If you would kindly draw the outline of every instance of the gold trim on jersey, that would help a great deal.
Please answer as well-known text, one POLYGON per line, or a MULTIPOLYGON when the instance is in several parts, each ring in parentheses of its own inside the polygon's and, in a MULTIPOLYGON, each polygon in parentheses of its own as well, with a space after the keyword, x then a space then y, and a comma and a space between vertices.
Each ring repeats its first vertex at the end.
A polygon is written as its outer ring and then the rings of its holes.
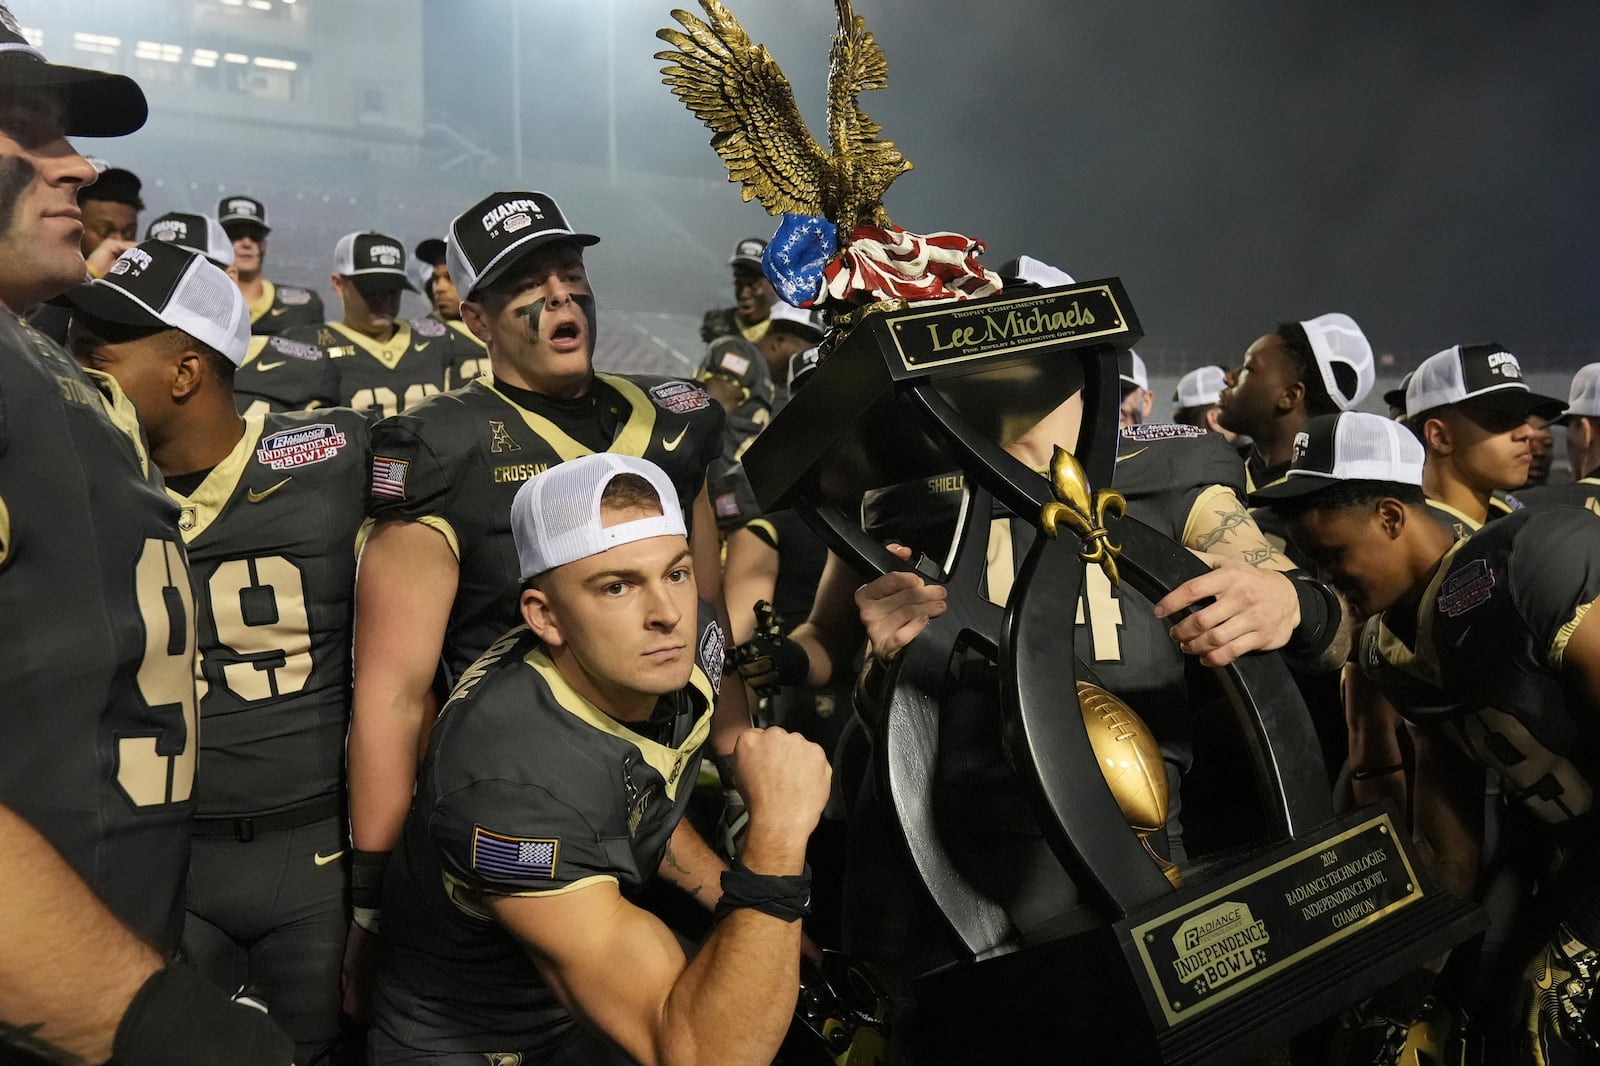
POLYGON ((387 342, 380 342, 352 329, 341 322, 330 322, 326 324, 327 328, 338 332, 390 370, 394 370, 407 352, 411 349, 413 337, 409 320, 400 319, 395 322, 395 332, 387 342))
POLYGON ((542 645, 537 645, 523 660, 542 678, 556 702, 574 716, 598 730, 633 745, 645 762, 659 773, 665 783, 666 794, 673 802, 685 776, 682 772, 692 755, 708 738, 714 697, 709 680, 696 662, 692 670, 690 684, 701 696, 704 708, 688 735, 678 748, 668 747, 638 734, 599 709, 574 689, 551 660, 542 645))
POLYGON ((1459 521, 1471 532, 1475 532, 1481 529, 1483 524, 1451 506, 1437 499, 1430 497, 1425 500, 1428 506, 1453 517, 1459 521))
POLYGON ((747 527, 758 527, 765 530, 774 545, 778 545, 780 538, 776 528, 770 520, 764 517, 758 517, 747 523, 747 527))
POLYGON ((262 279, 262 295, 255 300, 249 301, 248 306, 252 324, 260 320, 272 307, 276 298, 276 285, 269 280, 262 279))
POLYGON ((4 563, 9 554, 12 540, 11 535, 11 522, 9 510, 2 496, 0 499, 0 566, 4 563))
POLYGON ((485 342, 476 336, 466 324, 461 319, 444 319, 444 324, 451 328, 476 345, 481 349, 487 350, 485 342))
POLYGON ((95 369, 84 367, 83 372, 98 389, 105 412, 112 423, 129 438, 140 463, 144 477, 149 478, 151 464, 136 409, 119 384, 110 374, 95 369))
MULTIPOLYGON (((594 377, 615 389, 630 406, 630 414, 622 430, 606 451, 613 453, 642 457, 650 445, 656 421, 655 406, 643 390, 626 379, 609 374, 597 373, 594 377)), ((565 461, 593 454, 589 448, 572 438, 550 420, 525 408, 497 389, 491 380, 480 377, 473 382, 499 398, 518 413, 525 424, 565 461)))
MULTIPOLYGON (((1211 521, 1215 516, 1215 512, 1203 512, 1202 508, 1224 494, 1240 509, 1244 509, 1244 505, 1229 485, 1213 484, 1202 490, 1188 512, 1182 532, 1182 543, 1187 546, 1192 543, 1199 523, 1203 521, 1211 521)), ((1235 508, 1227 508, 1230 512, 1235 508)))
POLYGON ((1570 621, 1563 625, 1552 642, 1548 655, 1548 661, 1553 669, 1561 669, 1566 648, 1573 635, 1595 602, 1579 605, 1570 621))
POLYGON ((1409 646, 1388 627, 1386 619, 1387 612, 1376 617, 1374 643, 1381 658, 1395 669, 1426 682, 1438 690, 1443 688, 1442 673, 1435 650, 1432 635, 1435 605, 1439 590, 1459 549, 1466 543, 1465 539, 1456 541, 1442 559, 1420 598, 1415 621, 1415 649, 1409 646))
POLYGON ((250 366, 265 348, 270 338, 265 335, 252 335, 248 344, 245 357, 240 365, 240 369, 250 366))
POLYGON ((590 875, 558 888, 545 890, 503 891, 490 892, 473 886, 447 870, 441 869, 441 876, 445 895, 456 908, 471 918, 493 922, 498 920, 485 901, 485 897, 496 896, 520 898, 531 898, 560 896, 606 882, 620 886, 619 877, 611 874, 600 874, 590 875))
POLYGON ((244 419, 245 428, 243 436, 228 455, 211 470, 192 495, 186 497, 168 486, 167 493, 181 508, 180 531, 186 544, 192 543, 217 519, 238 488, 241 477, 251 460, 264 428, 264 416, 252 416, 244 419))

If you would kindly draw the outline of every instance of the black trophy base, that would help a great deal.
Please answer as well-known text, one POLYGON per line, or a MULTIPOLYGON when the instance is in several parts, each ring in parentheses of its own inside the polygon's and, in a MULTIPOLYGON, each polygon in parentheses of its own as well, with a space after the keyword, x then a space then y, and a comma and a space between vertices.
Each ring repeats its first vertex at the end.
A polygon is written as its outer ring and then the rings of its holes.
POLYGON ((927 974, 916 982, 915 1033, 904 1034, 911 1062, 1019 1061, 1231 1066, 1287 1040, 1369 996, 1477 933, 1485 926, 1481 910, 1433 885, 1411 859, 1387 814, 1368 809, 1330 822, 1310 837, 1257 850, 1244 861, 1201 876, 1158 906, 1109 926, 927 974))

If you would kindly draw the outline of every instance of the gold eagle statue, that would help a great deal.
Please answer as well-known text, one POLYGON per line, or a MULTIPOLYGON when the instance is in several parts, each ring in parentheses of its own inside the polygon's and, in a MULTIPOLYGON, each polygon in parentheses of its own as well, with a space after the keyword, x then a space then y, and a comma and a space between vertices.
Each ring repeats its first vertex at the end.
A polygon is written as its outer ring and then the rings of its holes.
POLYGON ((856 103, 860 92, 886 87, 888 67, 885 55, 848 0, 835 0, 839 26, 832 40, 827 86, 829 150, 825 151, 808 130, 787 79, 764 45, 757 45, 720 0, 700 0, 706 20, 680 9, 671 15, 684 29, 663 28, 656 35, 675 47, 655 55, 666 63, 663 81, 713 133, 710 144, 722 159, 732 182, 741 183, 743 200, 758 198, 770 214, 790 213, 825 217, 841 229, 842 240, 858 225, 890 226, 881 200, 890 183, 913 166, 890 141, 878 139, 882 129, 856 103))

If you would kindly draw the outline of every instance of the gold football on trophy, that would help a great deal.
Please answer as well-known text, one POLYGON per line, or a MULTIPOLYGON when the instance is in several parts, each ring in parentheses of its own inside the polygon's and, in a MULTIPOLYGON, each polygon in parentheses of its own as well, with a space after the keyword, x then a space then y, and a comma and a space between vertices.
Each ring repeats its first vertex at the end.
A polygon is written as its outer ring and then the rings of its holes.
POLYGON ((1154 854, 1147 835, 1165 830, 1168 808, 1168 785, 1165 764, 1156 740, 1142 720, 1123 701, 1104 688, 1082 681, 1077 682, 1078 704, 1094 755, 1108 786, 1124 817, 1168 879, 1175 885, 1182 883, 1176 866, 1154 854))

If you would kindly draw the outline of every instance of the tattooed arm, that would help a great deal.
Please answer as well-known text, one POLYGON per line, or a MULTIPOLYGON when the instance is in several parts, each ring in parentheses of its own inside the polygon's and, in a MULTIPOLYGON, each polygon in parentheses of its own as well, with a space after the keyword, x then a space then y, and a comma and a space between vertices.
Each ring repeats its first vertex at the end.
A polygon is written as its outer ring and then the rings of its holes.
MULTIPOLYGON (((1170 633, 1186 653, 1196 655, 1205 666, 1224 667, 1249 651, 1282 649, 1302 621, 1298 591, 1284 573, 1296 569, 1294 563, 1262 532, 1235 493, 1225 486, 1213 486, 1200 494, 1192 507, 1184 532, 1184 542, 1212 571, 1184 583, 1156 604, 1155 616, 1164 618, 1208 597, 1214 601, 1173 625, 1170 633)), ((1349 656, 1351 627, 1340 623, 1337 636, 1306 667, 1316 670, 1335 669, 1349 656)), ((1341 613, 1349 614, 1340 600, 1341 613)))
POLYGON ((722 893, 721 875, 728 867, 711 849, 693 828, 685 817, 678 824, 671 837, 658 870, 661 876, 681 889, 709 910, 713 910, 722 893))

